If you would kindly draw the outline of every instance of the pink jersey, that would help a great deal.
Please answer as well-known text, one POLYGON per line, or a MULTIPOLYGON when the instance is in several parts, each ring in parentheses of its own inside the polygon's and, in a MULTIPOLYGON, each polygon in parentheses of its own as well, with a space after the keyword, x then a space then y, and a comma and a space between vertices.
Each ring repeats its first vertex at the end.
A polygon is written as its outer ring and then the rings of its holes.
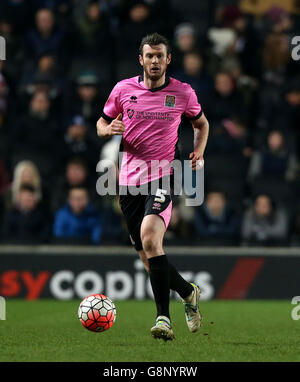
POLYGON ((182 114, 191 120, 200 118, 202 112, 195 93, 189 84, 167 77, 164 85, 158 88, 152 89, 146 88, 140 76, 136 76, 119 82, 114 87, 104 107, 102 117, 109 121, 116 118, 119 113, 123 113, 123 121, 125 125, 125 130, 122 140, 122 147, 123 155, 119 178, 119 185, 137 185, 147 183, 170 173, 170 164, 174 158, 176 146, 178 139, 178 130, 182 114), (156 165, 160 162, 160 168, 156 165))

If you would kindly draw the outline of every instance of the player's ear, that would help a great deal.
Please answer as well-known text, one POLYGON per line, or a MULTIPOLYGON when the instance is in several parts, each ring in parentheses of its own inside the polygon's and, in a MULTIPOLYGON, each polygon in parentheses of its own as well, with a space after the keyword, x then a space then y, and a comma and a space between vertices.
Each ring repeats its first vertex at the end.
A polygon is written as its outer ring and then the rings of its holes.
POLYGON ((169 53, 167 57, 167 64, 169 65, 171 61, 171 53, 169 53))
POLYGON ((143 59, 142 55, 139 55, 139 61, 141 66, 143 66, 143 59))

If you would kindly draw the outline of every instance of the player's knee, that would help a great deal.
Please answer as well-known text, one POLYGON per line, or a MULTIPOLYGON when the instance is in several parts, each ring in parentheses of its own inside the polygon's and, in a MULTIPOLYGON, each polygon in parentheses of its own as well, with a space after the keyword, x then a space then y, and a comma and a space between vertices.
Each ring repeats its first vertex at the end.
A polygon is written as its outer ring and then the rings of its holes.
POLYGON ((146 253, 150 253, 152 254, 159 253, 160 249, 160 245, 159 244, 152 235, 145 235, 142 239, 143 248, 146 253))

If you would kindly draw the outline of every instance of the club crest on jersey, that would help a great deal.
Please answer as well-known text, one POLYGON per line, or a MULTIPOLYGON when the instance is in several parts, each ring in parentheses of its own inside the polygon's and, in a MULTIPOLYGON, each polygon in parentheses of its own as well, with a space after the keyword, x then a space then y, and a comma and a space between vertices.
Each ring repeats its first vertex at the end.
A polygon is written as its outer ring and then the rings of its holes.
POLYGON ((132 118, 135 112, 135 110, 131 109, 127 109, 127 114, 130 120, 132 118))
POLYGON ((165 106, 170 107, 175 107, 176 99, 176 97, 171 95, 166 95, 165 100, 165 106))

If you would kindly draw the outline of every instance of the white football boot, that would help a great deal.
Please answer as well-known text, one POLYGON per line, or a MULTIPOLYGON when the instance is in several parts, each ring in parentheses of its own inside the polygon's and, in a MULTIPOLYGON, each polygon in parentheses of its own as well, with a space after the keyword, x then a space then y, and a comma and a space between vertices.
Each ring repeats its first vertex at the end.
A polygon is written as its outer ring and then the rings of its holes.
POLYGON ((169 340, 173 340, 175 338, 174 335, 169 318, 165 316, 158 316, 155 324, 151 329, 151 334, 154 338, 159 339, 164 339, 165 341, 169 340))
POLYGON ((198 307, 200 296, 200 288, 196 285, 192 283, 191 284, 194 289, 192 293, 186 298, 182 299, 183 305, 184 303, 186 322, 188 327, 191 332, 196 332, 201 327, 201 323, 202 317, 198 307))

